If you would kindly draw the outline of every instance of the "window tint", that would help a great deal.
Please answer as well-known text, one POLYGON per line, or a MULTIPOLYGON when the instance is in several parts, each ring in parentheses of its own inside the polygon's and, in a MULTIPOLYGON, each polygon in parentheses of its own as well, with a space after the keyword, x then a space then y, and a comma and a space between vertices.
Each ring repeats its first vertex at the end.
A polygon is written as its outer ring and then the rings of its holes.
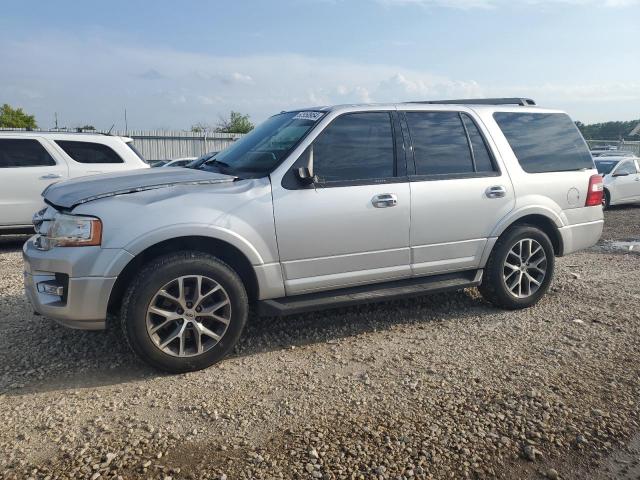
POLYGON ((320 134, 313 144, 313 156, 314 174, 318 176, 321 181, 340 181, 351 180, 380 179, 394 176, 394 150, 390 115, 385 112, 348 114, 338 117, 320 134))
POLYGON ((609 174, 613 169, 613 168, 620 162, 616 160, 604 161, 600 160, 596 160, 595 163, 597 169, 599 174, 604 175, 609 174))
POLYGON ((491 172, 495 170, 488 148, 478 128, 471 118, 467 114, 462 114, 461 116, 467 131, 472 148, 477 172, 491 172))
POLYGON ((471 154, 463 125, 458 112, 406 112, 406 117, 414 149, 414 155, 417 175, 436 175, 470 173, 474 172, 471 154))
POLYGON ((113 150, 109 146, 102 144, 83 141, 66 141, 56 140, 55 142, 74 160, 79 163, 90 164, 124 163, 120 156, 113 150))
POLYGON ((517 113, 498 112, 493 115, 503 132, 523 169, 529 173, 534 173, 577 170, 585 168, 589 169, 594 168, 593 160, 587 147, 576 126, 566 114, 531 113, 527 112, 517 113))
POLYGON ((625 162, 624 162, 616 169, 615 174, 625 173, 628 174, 633 174, 637 173, 635 165, 636 164, 632 161, 627 161, 625 162))
POLYGON ((0 139, 0 168, 24 167, 47 166, 57 165, 54 160, 40 143, 34 139, 0 139))

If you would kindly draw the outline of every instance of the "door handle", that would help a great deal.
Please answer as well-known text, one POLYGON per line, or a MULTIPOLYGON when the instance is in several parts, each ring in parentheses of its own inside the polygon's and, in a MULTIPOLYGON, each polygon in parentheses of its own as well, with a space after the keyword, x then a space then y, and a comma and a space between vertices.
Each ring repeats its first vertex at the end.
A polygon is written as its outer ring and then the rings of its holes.
POLYGON ((62 176, 63 175, 50 173, 51 174, 47 174, 40 177, 40 179, 46 180, 49 179, 55 179, 62 178, 62 176))
POLYGON ((396 194, 388 193, 380 194, 373 197, 371 201, 375 208, 383 208, 392 207, 397 205, 397 198, 396 194))
POLYGON ((496 186, 492 186, 488 188, 485 192, 485 195, 489 198, 501 198, 506 196, 506 190, 504 186, 498 185, 496 186))

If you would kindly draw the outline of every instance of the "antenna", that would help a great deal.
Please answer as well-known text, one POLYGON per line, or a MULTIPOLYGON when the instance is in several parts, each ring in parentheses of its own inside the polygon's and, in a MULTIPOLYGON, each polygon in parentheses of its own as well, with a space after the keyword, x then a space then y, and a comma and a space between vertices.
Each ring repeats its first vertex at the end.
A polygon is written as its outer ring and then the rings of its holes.
POLYGON ((128 135, 128 130, 127 115, 127 111, 125 107, 124 111, 125 129, 125 135, 128 135))
POLYGON ((112 124, 112 125, 109 130, 108 129, 107 135, 111 135, 111 131, 112 131, 115 125, 116 124, 112 124))
POLYGON ((58 130, 58 116, 57 112, 54 112, 55 124, 55 129, 58 130))

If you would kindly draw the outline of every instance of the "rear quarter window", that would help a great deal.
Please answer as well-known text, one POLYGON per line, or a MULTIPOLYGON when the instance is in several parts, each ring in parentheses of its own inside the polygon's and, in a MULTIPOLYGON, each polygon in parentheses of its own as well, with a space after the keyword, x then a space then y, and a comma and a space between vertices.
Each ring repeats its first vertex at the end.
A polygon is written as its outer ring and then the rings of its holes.
POLYGON ((535 173, 569 171, 594 168, 593 160, 585 142, 576 126, 568 115, 560 113, 504 112, 495 112, 494 118, 504 134, 520 164, 524 171, 528 173, 535 173))
POLYGON ((112 149, 108 146, 103 144, 84 141, 70 141, 56 140, 55 143, 59 146, 76 162, 86 164, 107 164, 124 163, 121 157, 112 149))

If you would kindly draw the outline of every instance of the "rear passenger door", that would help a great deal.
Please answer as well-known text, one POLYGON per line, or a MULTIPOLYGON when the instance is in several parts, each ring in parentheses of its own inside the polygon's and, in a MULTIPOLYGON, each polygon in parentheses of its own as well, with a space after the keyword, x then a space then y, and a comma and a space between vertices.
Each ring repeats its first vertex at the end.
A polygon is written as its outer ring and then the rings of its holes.
POLYGON ((2 137, 0 141, 0 226, 30 226, 34 214, 45 205, 40 193, 49 185, 68 177, 68 167, 63 160, 54 158, 44 145, 38 138, 12 138, 2 137))
POLYGON ((501 171, 478 121, 468 113, 455 111, 405 111, 403 125, 411 140, 413 157, 409 160, 411 197, 411 246, 413 275, 417 276, 477 268, 491 232, 502 218, 514 207, 514 194, 512 185, 507 173, 501 171))
POLYGON ((303 155, 303 159, 312 151, 314 172, 320 180, 313 186, 302 186, 293 179, 299 158, 281 181, 273 184, 273 203, 278 246, 284 279, 286 294, 290 295, 410 277, 409 225, 410 197, 404 153, 398 152, 394 140, 397 122, 396 112, 374 111, 342 114, 333 120, 315 139, 303 155))

